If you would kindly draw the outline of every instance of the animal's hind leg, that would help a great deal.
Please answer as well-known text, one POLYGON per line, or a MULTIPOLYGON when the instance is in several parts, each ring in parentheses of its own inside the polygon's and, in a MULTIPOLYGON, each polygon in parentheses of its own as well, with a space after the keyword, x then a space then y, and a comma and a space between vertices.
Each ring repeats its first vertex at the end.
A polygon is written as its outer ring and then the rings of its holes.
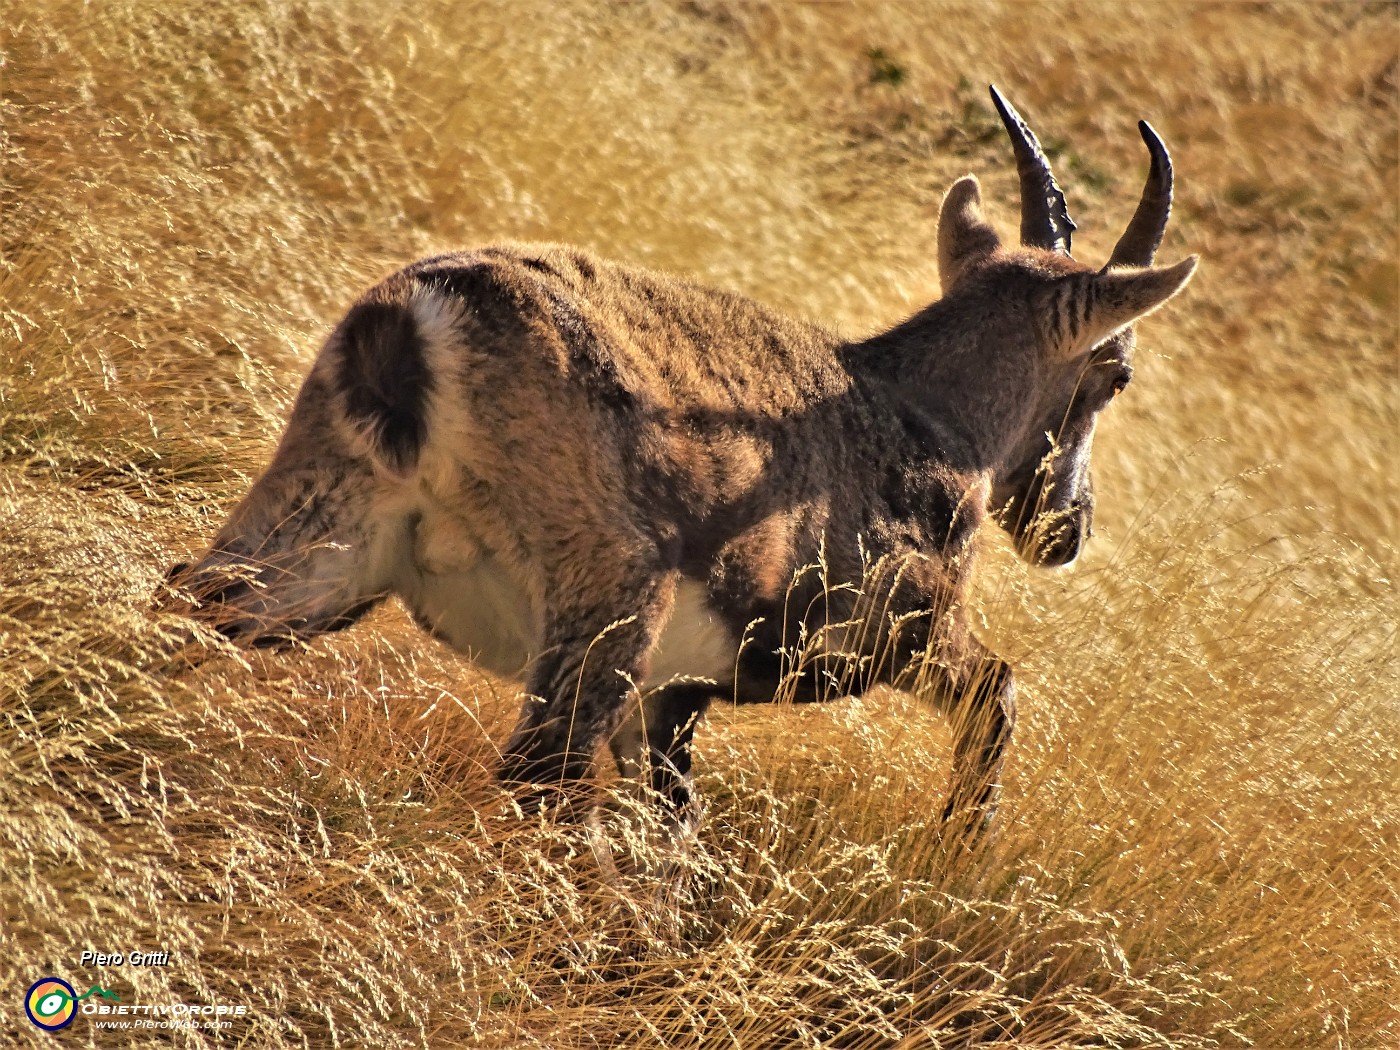
POLYGON ((528 672, 526 687, 528 695, 518 726, 506 748, 500 775, 504 782, 553 793, 588 776, 596 746, 618 729, 636 684, 645 678, 649 654, 672 608, 675 586, 674 573, 639 568, 595 595, 555 596, 545 628, 542 651, 528 672))
POLYGON ((715 686, 701 683, 681 683, 661 688, 647 697, 610 741, 613 755, 622 776, 640 779, 647 774, 651 788, 660 798, 670 819, 679 824, 687 823, 693 817, 693 786, 691 744, 696 724, 704 715, 715 693, 715 686))

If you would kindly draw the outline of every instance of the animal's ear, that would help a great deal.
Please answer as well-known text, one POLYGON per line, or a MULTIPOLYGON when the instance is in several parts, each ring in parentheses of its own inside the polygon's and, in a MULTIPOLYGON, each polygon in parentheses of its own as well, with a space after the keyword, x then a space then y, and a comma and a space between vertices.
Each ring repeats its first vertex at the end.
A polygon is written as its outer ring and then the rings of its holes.
POLYGON ((945 197, 941 208, 938 233, 938 257, 941 284, 945 295, 971 264, 993 253, 1001 245, 998 236, 982 215, 979 183, 975 177, 967 176, 955 182, 945 197))
POLYGON ((1173 266, 1162 268, 1133 268, 1109 269, 1090 276, 1081 293, 1087 297, 1085 318, 1069 352, 1077 353, 1086 351, 1163 305, 1180 291, 1188 282, 1196 269, 1198 257, 1193 255, 1173 266))

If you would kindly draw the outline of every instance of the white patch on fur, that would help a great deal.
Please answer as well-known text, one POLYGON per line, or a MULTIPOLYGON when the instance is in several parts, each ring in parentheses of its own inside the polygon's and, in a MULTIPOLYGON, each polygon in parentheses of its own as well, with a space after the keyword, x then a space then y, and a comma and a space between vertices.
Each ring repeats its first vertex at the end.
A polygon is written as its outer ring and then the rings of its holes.
POLYGON ((651 668, 643 689, 656 688, 677 677, 712 679, 724 687, 733 681, 738 645, 738 641, 720 616, 710 607, 704 585, 683 578, 679 583, 671 617, 652 651, 651 668))
POLYGON ((523 590, 513 581, 496 558, 486 556, 470 565, 441 572, 418 571, 412 593, 401 593, 410 608, 452 647, 466 654, 483 667, 502 676, 520 677, 532 656, 534 613, 523 590))
POLYGON ((410 538, 411 547, 399 566, 393 589, 416 617, 454 648, 467 654, 484 667, 503 676, 519 677, 538 645, 538 617, 528 592, 491 551, 484 549, 467 522, 419 492, 417 525, 410 538))
MULTIPOLYGON (((460 317, 460 307, 457 301, 436 291, 425 290, 412 298, 410 307, 419 335, 427 345, 430 353, 435 348, 456 346, 460 341, 457 329, 460 317)), ((429 360, 430 367, 440 362, 429 360)))
POLYGON ((429 399, 425 442, 419 451, 418 476, 435 493, 450 493, 457 480, 460 454, 464 441, 470 441, 474 428, 466 413, 466 399, 462 394, 464 358, 462 338, 459 330, 462 308, 460 301, 436 291, 425 290, 412 301, 412 312, 424 345, 424 356, 435 388, 429 399))

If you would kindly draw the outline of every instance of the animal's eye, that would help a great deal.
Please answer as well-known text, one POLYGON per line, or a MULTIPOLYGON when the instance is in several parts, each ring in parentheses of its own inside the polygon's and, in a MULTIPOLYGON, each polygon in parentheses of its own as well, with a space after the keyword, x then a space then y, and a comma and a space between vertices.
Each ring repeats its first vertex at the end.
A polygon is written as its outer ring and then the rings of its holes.
POLYGON ((1119 394, 1127 387, 1131 380, 1132 376, 1131 370, 1123 369, 1114 377, 1112 388, 1112 396, 1116 397, 1119 394))

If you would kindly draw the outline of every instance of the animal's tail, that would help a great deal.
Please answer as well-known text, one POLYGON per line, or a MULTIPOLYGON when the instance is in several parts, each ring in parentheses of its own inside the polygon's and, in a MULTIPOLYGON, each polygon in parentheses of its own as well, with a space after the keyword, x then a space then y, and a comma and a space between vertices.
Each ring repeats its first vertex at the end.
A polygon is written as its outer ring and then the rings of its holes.
POLYGON ((395 275, 370 290, 350 310, 327 342, 335 384, 347 421, 360 435, 377 461, 400 476, 412 470, 427 437, 429 401, 435 383, 428 355, 429 330, 441 304, 423 302, 433 294, 405 275, 395 275))

